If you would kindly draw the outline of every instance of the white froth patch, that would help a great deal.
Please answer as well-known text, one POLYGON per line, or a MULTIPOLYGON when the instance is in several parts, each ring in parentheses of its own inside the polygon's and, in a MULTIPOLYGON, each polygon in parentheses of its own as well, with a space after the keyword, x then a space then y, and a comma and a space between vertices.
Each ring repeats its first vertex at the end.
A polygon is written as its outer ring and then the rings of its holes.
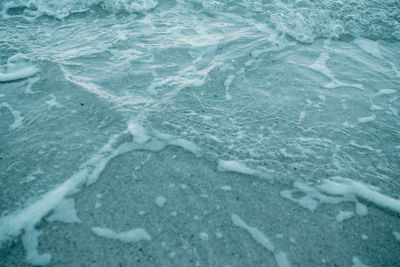
POLYGON ((368 236, 365 234, 361 234, 362 241, 363 240, 368 240, 368 236))
POLYGON ((400 242, 400 233, 395 231, 392 232, 396 240, 400 242))
POLYGON ((231 217, 233 224, 247 231, 255 241, 274 254, 276 262, 279 267, 290 267, 290 263, 287 257, 287 254, 283 252, 278 252, 276 251, 274 246, 268 238, 258 229, 254 227, 248 225, 237 215, 232 213, 231 217))
POLYGON ((323 194, 313 187, 299 182, 295 182, 294 185, 297 189, 289 190, 284 190, 280 192, 281 196, 294 202, 306 209, 313 211, 317 208, 319 203, 322 202, 322 203, 335 204, 339 203, 343 201, 347 201, 354 200, 354 198, 346 196, 347 197, 336 197, 328 196, 323 194), (304 194, 303 196, 296 198, 292 195, 295 193, 299 193, 304 194))
POLYGON ((345 220, 352 218, 354 215, 354 213, 350 211, 339 211, 338 215, 336 217, 336 221, 339 222, 343 222, 345 220))
POLYGON ((170 145, 172 145, 180 147, 191 152, 198 157, 202 156, 202 152, 200 148, 193 143, 187 140, 180 138, 167 134, 159 132, 155 132, 154 135, 158 138, 170 145))
POLYGON ((383 59, 382 58, 382 56, 380 52, 378 43, 375 41, 369 40, 367 39, 357 38, 354 42, 365 52, 377 58, 383 59))
POLYGON ((133 137, 134 141, 138 144, 143 144, 147 142, 150 138, 150 136, 149 136, 144 128, 134 120, 130 120, 129 122, 128 120, 127 126, 129 131, 133 137))
POLYGON ((233 224, 249 232, 253 239, 264 247, 271 252, 275 252, 275 248, 268 238, 259 230, 256 228, 248 225, 237 215, 232 213, 231 217, 233 224))
POLYGON ((368 210, 367 206, 364 205, 364 204, 357 202, 356 205, 356 213, 360 216, 364 216, 368 214, 368 210))
POLYGON ((7 108, 9 109, 11 113, 14 118, 14 122, 9 127, 10 130, 13 130, 22 127, 22 125, 23 117, 22 117, 20 112, 13 109, 8 103, 4 102, 2 103, 0 103, 0 108, 3 107, 7 108))
POLYGON ((260 173, 256 170, 252 169, 241 163, 237 161, 229 160, 227 161, 223 160, 219 160, 218 163, 218 171, 228 171, 235 172, 243 174, 252 175, 257 175, 260 173))
POLYGON ((139 228, 124 232, 117 233, 107 228, 97 227, 93 227, 92 230, 96 235, 109 239, 113 239, 121 241, 127 243, 133 242, 137 242, 142 240, 149 241, 151 240, 151 236, 143 229, 139 228))
POLYGON ((22 243, 25 249, 27 254, 26 257, 27 262, 33 265, 46 265, 50 263, 51 259, 51 255, 47 253, 41 254, 39 254, 38 250, 38 246, 39 242, 38 239, 40 235, 40 232, 32 227, 25 228, 25 232, 22 237, 22 243))
POLYGON ((396 91, 392 89, 383 89, 379 91, 378 91, 376 95, 390 95, 396 93, 396 91))
POLYGON ((78 223, 82 221, 78 218, 77 213, 75 207, 75 202, 73 198, 68 198, 70 199, 65 199, 60 202, 55 208, 53 212, 47 219, 50 222, 57 221, 69 223, 78 223))
POLYGON ((359 258, 355 256, 352 258, 352 263, 353 263, 352 267, 368 267, 368 265, 363 264, 359 258))
POLYGON ((371 116, 359 118, 358 121, 360 123, 366 123, 374 121, 376 118, 375 114, 372 114, 371 116))
MULTIPOLYGON (((62 202, 69 196, 79 192, 83 184, 90 184, 96 181, 110 160, 119 155, 134 150, 142 149, 157 150, 163 149, 166 145, 154 144, 138 145, 134 143, 125 143, 115 148, 114 147, 120 135, 120 134, 111 137, 109 141, 97 154, 81 165, 78 172, 77 172, 60 185, 39 197, 37 201, 31 203, 21 210, 16 211, 0 218, 0 247, 7 240, 24 232, 23 241, 24 246, 27 252, 27 260, 33 264, 44 264, 50 262, 50 255, 47 254, 39 255, 36 249, 38 241, 37 240, 39 234, 34 227, 46 216, 52 211, 63 206, 62 202)), ((64 204, 71 211, 71 204, 64 204)))
POLYGON ((14 81, 27 78, 35 75, 39 72, 39 68, 30 63, 28 58, 21 54, 17 54, 9 58, 4 68, 3 66, 4 72, 0 72, 0 82, 7 82, 14 81))
POLYGON ((7 82, 14 81, 27 78, 35 75, 39 72, 39 68, 38 68, 35 66, 27 66, 23 67, 20 67, 20 69, 4 73, 0 73, 0 82, 7 82))
POLYGON ((387 196, 377 191, 378 188, 349 179, 339 177, 335 177, 330 180, 324 180, 322 184, 316 186, 318 190, 324 193, 332 195, 337 195, 347 197, 357 197, 366 200, 384 208, 386 208, 398 213, 400 213, 400 200, 387 196))
POLYGON ((157 197, 155 201, 156 205, 161 208, 162 207, 163 207, 166 201, 166 198, 161 196, 159 197, 157 197))

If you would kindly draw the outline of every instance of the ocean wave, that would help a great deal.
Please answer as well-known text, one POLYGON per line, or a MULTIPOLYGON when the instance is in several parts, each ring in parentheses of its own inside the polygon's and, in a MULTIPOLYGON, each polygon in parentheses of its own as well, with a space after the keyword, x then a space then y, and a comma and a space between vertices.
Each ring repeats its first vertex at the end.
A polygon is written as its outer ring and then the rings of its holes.
POLYGON ((78 13, 87 11, 94 6, 101 6, 104 10, 112 12, 120 12, 122 11, 131 13, 136 12, 144 12, 155 8, 158 4, 157 0, 64 0, 60 1, 50 0, 18 0, 16 1, 8 1, 3 4, 1 8, 1 13, 3 18, 9 18, 15 16, 19 16, 27 18, 34 18, 46 15, 60 19, 65 18, 74 13, 78 13))
POLYGON ((294 0, 281 0, 277 1, 267 0, 201 0, 196 2, 201 3, 203 7, 208 10, 221 10, 245 14, 268 24, 272 27, 303 43, 313 43, 316 39, 323 38, 327 38, 348 39, 350 35, 373 39, 400 40, 400 2, 392 0, 390 1, 350 1, 332 0, 316 1, 294 0))
MULTIPOLYGON (((400 40, 400 1, 346 1, 334 0, 318 1, 285 0, 278 1, 260 0, 179 0, 172 3, 185 7, 188 12, 201 10, 219 15, 218 12, 240 14, 240 16, 250 17, 268 25, 272 28, 302 43, 312 43, 321 38, 331 38, 343 40, 348 40, 358 36, 374 40, 381 39, 396 41, 400 40)), ((65 18, 72 14, 94 10, 98 7, 109 12, 126 12, 130 13, 151 11, 160 4, 162 10, 164 3, 153 0, 64 0, 60 1, 50 0, 8 0, 1 5, 1 14, 3 18, 8 18, 18 16, 30 19, 46 15, 61 19, 65 18)))

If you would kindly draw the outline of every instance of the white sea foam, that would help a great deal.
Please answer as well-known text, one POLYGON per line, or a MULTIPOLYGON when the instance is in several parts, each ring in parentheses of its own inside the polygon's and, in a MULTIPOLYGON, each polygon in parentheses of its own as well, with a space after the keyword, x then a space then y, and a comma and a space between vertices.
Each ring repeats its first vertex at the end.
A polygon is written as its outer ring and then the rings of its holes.
POLYGON ((45 265, 50 263, 51 259, 51 255, 47 253, 39 254, 38 249, 39 242, 38 239, 40 235, 40 232, 32 227, 33 226, 29 226, 24 229, 25 231, 22 237, 22 243, 25 249, 27 254, 26 257, 27 262, 33 265, 45 265))
MULTIPOLYGON (((128 128, 127 130, 110 138, 108 143, 101 148, 99 152, 83 164, 77 172, 60 185, 49 191, 43 195, 36 201, 28 205, 23 210, 18 210, 10 214, 0 218, 0 248, 5 241, 20 234, 25 231, 26 241, 27 259, 30 263, 35 261, 48 263, 51 256, 47 254, 39 255, 36 248, 39 234, 35 227, 42 219, 53 211, 55 212, 49 217, 49 221, 58 220, 69 222, 78 222, 79 220, 76 215, 73 199, 66 200, 67 197, 80 191, 81 187, 96 182, 102 172, 112 158, 127 152, 135 150, 142 150, 159 151, 163 149, 168 145, 172 145, 179 146, 192 152, 199 155, 200 151, 194 144, 185 140, 175 138, 170 135, 157 134, 161 140, 156 137, 152 138, 145 143, 139 144, 135 142, 124 143, 116 147, 115 146, 120 136, 131 132, 128 128)), ((148 239, 144 233, 128 232, 120 234, 116 234, 99 228, 96 232, 119 239, 135 239, 135 235, 148 239)), ((136 125, 135 129, 144 127, 136 125)), ((137 134, 136 130, 133 134, 137 134)))
POLYGON ((281 192, 281 196, 290 200, 311 211, 315 211, 319 204, 322 203, 336 204, 345 201, 355 201, 354 197, 350 196, 346 196, 336 197, 328 196, 318 191, 315 187, 299 182, 295 182, 294 185, 297 189, 291 189, 293 190, 286 189, 281 192), (297 193, 304 194, 300 197, 296 198, 293 195, 297 193))
POLYGON ((376 95, 388 95, 395 94, 396 92, 396 90, 390 89, 382 89, 378 91, 376 95))
POLYGON ((395 212, 400 213, 400 200, 387 196, 379 192, 377 188, 363 183, 344 178, 339 177, 335 177, 330 180, 325 179, 321 184, 316 186, 319 191, 327 194, 340 196, 347 197, 355 197, 363 199, 382 207, 389 209, 395 212))
POLYGON ((356 205, 356 213, 360 216, 364 216, 368 214, 368 210, 367 206, 364 205, 364 204, 357 202, 356 205))
POLYGON ((255 176, 263 178, 270 179, 270 177, 265 172, 255 169, 250 168, 244 164, 234 160, 218 160, 217 165, 218 172, 219 171, 224 171, 235 172, 248 175, 255 176))
POLYGON ((275 252, 275 248, 273 244, 271 242, 261 231, 254 227, 252 227, 246 224, 238 215, 232 213, 231 217, 233 224, 249 232, 253 239, 259 243, 268 250, 273 253, 275 252))
POLYGON ((76 217, 72 208, 71 201, 64 202, 66 197, 79 191, 82 185, 89 182, 90 183, 96 181, 98 177, 105 167, 108 162, 113 158, 118 155, 137 148, 138 147, 130 143, 123 144, 116 148, 112 148, 120 135, 114 135, 109 141, 97 154, 82 165, 79 171, 66 180, 65 182, 44 194, 36 201, 28 205, 23 210, 18 210, 10 214, 0 218, 0 248, 4 242, 12 237, 21 234, 24 230, 23 243, 27 253, 27 261, 33 264, 47 264, 50 260, 50 255, 46 254, 39 255, 37 251, 37 247, 39 232, 34 228, 38 223, 53 210, 62 209, 54 214, 54 218, 69 221, 77 221, 76 217), (67 210, 71 213, 68 219, 59 214, 67 210))
POLYGON ((28 58, 21 54, 17 54, 9 58, 6 65, 3 67, 4 71, 5 72, 0 72, 0 82, 9 82, 27 78, 35 75, 39 72, 39 68, 36 66, 30 63, 28 58))
POLYGON ((135 120, 131 120, 127 122, 128 129, 133 137, 135 142, 139 144, 143 144, 147 142, 150 138, 145 129, 135 120))
POLYGON ((254 227, 248 225, 237 215, 232 213, 231 217, 233 224, 247 231, 255 241, 262 245, 265 248, 274 254, 275 259, 279 267, 290 267, 290 263, 287 257, 287 254, 283 252, 277 252, 274 246, 271 242, 268 237, 267 237, 258 229, 254 227))
POLYGON ((375 114, 372 114, 371 116, 359 118, 358 121, 360 123, 366 123, 374 121, 376 118, 375 114))
POLYGON ((57 221, 69 223, 78 223, 82 221, 78 218, 77 213, 75 207, 75 202, 73 198, 67 198, 69 199, 64 199, 55 207, 53 213, 46 219, 50 222, 57 221))
MULTIPOLYGON (((98 176, 104 168, 107 162, 112 158, 119 154, 118 149, 113 153, 114 150, 112 146, 116 140, 117 136, 115 136, 99 151, 101 152, 82 165, 81 169, 60 185, 41 196, 37 201, 32 203, 21 210, 16 211, 0 219, 0 245, 10 237, 19 235, 24 230, 34 230, 35 225, 38 223, 61 203, 67 196, 77 192, 80 186, 82 185, 93 176, 98 176)), ((125 148, 125 144, 118 148, 125 148)))
POLYGON ((22 79, 30 77, 37 74, 39 71, 39 69, 35 66, 25 66, 27 67, 22 67, 18 70, 13 71, 5 73, 0 73, 0 82, 8 82, 22 79))
POLYGON ((151 240, 151 236, 143 229, 139 228, 131 230, 124 232, 117 233, 107 228, 97 227, 93 227, 92 230, 96 235, 109 239, 114 239, 127 243, 133 242, 137 242, 142 240, 149 241, 151 240))
POLYGON ((185 139, 175 137, 175 136, 159 132, 160 131, 154 131, 154 136, 159 139, 165 141, 167 144, 177 146, 182 148, 193 153, 194 154, 198 157, 202 156, 202 152, 200 148, 198 146, 191 142, 185 139))
POLYGON ((18 1, 6 3, 1 12, 3 18, 9 18, 16 17, 13 15, 9 15, 9 10, 13 8, 23 7, 27 8, 22 15, 18 15, 18 17, 24 17, 28 19, 38 17, 42 15, 48 15, 60 19, 62 19, 74 13, 84 12, 89 10, 93 5, 101 5, 106 10, 113 12, 123 11, 130 12, 144 12, 152 9, 156 7, 158 3, 156 0, 61 0, 56 2, 44 0, 29 0, 31 1, 16 0, 18 1))
POLYGON ((339 211, 338 215, 336 217, 336 221, 339 222, 344 222, 342 221, 347 220, 353 217, 354 215, 354 213, 350 211, 339 211))

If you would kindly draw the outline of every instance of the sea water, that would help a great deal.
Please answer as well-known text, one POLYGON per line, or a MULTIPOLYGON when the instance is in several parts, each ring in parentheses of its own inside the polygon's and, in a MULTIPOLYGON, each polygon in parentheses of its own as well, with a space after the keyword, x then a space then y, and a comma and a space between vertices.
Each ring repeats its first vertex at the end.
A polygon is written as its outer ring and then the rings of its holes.
POLYGON ((400 198, 400 1, 325 1, 170 0, 5 0, 0 4, 0 265, 22 265, 165 266, 399 266, 400 198))

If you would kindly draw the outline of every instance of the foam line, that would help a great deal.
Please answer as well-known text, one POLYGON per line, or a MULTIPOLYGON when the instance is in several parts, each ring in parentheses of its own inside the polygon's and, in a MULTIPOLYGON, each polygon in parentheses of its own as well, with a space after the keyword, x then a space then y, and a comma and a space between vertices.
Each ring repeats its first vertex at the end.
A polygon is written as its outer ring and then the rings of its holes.
POLYGON ((35 75, 39 72, 39 68, 38 68, 35 66, 28 66, 12 72, 8 73, 0 73, 0 82, 6 82, 15 81, 20 79, 24 79, 35 75))
POLYGON ((32 229, 44 217, 57 207, 64 199, 67 196, 77 192, 82 184, 93 175, 99 175, 104 168, 106 164, 111 158, 116 156, 116 154, 112 153, 112 144, 117 140, 115 135, 100 151, 100 153, 84 163, 78 172, 73 175, 62 184, 46 193, 35 202, 21 210, 15 212, 0 219, 0 248, 4 242, 11 237, 21 234, 22 230, 32 229), (91 166, 92 161, 98 161, 97 165, 91 166))
POLYGON ((224 160, 219 160, 218 163, 218 170, 221 171, 230 171, 239 173, 244 174, 257 176, 259 173, 259 172, 255 170, 250 168, 243 164, 237 161, 229 160, 228 161, 224 160))
MULTIPOLYGON (((135 150, 159 151, 163 149, 168 145, 172 145, 179 146, 192 152, 197 155, 200 155, 200 150, 191 142, 168 135, 160 135, 161 138, 152 137, 145 143, 139 144, 134 140, 137 135, 137 131, 133 131, 134 142, 124 143, 115 148, 118 139, 121 135, 129 133, 133 129, 129 129, 121 133, 114 135, 109 139, 108 143, 101 148, 99 152, 83 164, 81 166, 78 172, 74 174, 63 183, 57 187, 49 191, 43 195, 35 202, 22 209, 0 218, 0 248, 8 240, 14 236, 18 236, 24 231, 26 236, 30 240, 25 247, 27 251, 27 261, 32 264, 47 264, 50 260, 50 255, 46 254, 38 255, 36 241, 39 235, 35 227, 40 221, 52 211, 60 207, 67 197, 80 191, 82 185, 89 185, 97 181, 97 180, 111 159, 119 155, 135 150)), ((146 135, 143 129, 140 125, 140 136, 146 135)), ((140 137, 140 141, 144 141, 140 137)), ((118 237, 117 233, 114 237, 118 237)), ((131 234, 126 235, 131 236, 131 234)))
POLYGON ((322 184, 316 186, 317 189, 324 193, 333 195, 348 196, 354 196, 368 201, 377 205, 391 210, 395 212, 400 213, 400 200, 387 196, 377 191, 377 189, 370 186, 366 184, 348 179, 342 178, 334 178, 333 180, 329 180, 325 179, 322 184))
POLYGON ((273 253, 275 252, 275 248, 268 238, 259 230, 256 228, 248 225, 237 215, 232 213, 231 218, 234 224, 235 225, 249 232, 249 233, 255 241, 256 241, 268 250, 273 253))
POLYGON ((274 246, 268 238, 258 229, 254 227, 248 225, 237 215, 232 213, 231 217, 233 224, 247 231, 255 241, 262 245, 265 248, 274 254, 275 260, 278 266, 281 267, 289 267, 291 266, 286 253, 282 252, 277 252, 274 246))
POLYGON ((114 239, 127 243, 133 242, 137 242, 143 240, 149 241, 151 240, 151 236, 144 230, 140 228, 134 229, 129 231, 117 233, 109 229, 105 228, 98 227, 94 227, 93 226, 92 231, 99 236, 109 239, 114 239))

